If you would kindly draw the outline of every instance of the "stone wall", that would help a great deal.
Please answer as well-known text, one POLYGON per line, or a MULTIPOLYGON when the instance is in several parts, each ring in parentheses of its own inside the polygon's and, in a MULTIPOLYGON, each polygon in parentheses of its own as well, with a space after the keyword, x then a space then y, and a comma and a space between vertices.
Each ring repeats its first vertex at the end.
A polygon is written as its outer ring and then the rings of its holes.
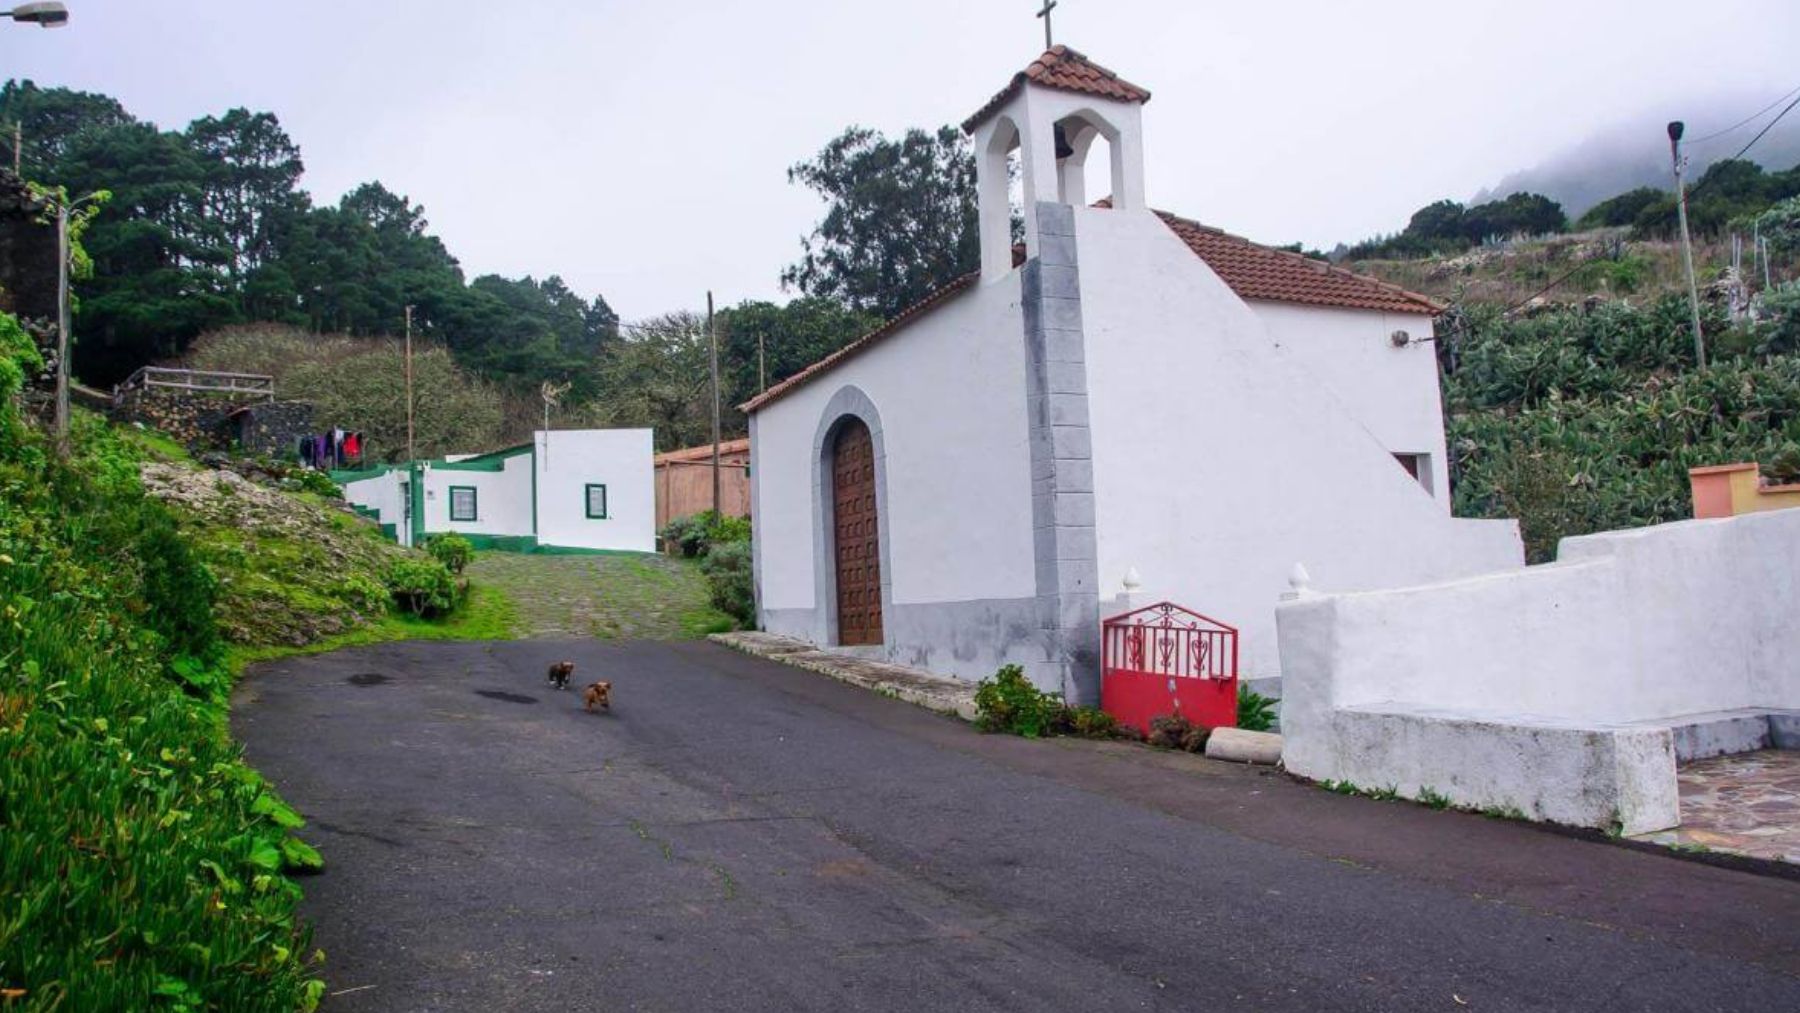
POLYGON ((136 423, 161 432, 191 449, 216 449, 231 445, 230 435, 235 433, 235 423, 229 416, 234 411, 250 403, 242 396, 141 388, 125 391, 115 402, 111 417, 120 422, 136 423))
POLYGON ((310 402, 279 401, 248 405, 227 418, 221 434, 238 452, 246 455, 285 459, 295 456, 297 439, 314 432, 314 408, 310 402))

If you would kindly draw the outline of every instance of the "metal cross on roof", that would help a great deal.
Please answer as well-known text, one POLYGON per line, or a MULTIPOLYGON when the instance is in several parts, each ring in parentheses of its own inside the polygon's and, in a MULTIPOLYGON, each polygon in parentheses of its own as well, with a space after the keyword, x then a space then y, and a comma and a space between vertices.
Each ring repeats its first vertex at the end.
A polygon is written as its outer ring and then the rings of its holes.
POLYGON ((1050 15, 1052 10, 1058 5, 1056 0, 1045 0, 1043 8, 1035 15, 1045 21, 1045 46, 1046 50, 1053 48, 1051 19, 1050 15))

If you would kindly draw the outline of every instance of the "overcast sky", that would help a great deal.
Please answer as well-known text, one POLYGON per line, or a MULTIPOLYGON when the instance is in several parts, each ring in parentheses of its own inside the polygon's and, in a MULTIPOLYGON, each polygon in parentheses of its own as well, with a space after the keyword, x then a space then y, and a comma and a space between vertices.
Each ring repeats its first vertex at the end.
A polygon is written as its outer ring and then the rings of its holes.
MULTIPOLYGON (((107 93, 166 129, 238 105, 275 112, 305 153, 305 187, 322 203, 371 178, 413 198, 469 274, 559 274, 583 296, 601 292, 627 319, 702 304, 708 287, 723 301, 782 297, 776 280, 822 207, 784 173, 851 122, 890 132, 961 121, 1043 49, 1037 0, 289 0, 68 0, 73 23, 58 31, 0 25, 0 75, 107 93)), ((1144 118, 1150 202, 1264 242, 1326 246, 1397 228, 1417 206, 1442 196, 1463 197, 1608 125, 1633 116, 1691 119, 1694 132, 1718 128, 1690 111, 1727 96, 1747 114, 1800 83, 1800 3, 1786 0, 1291 0, 1275 4, 1185 0, 1059 0, 1055 37, 1155 93, 1144 118)))

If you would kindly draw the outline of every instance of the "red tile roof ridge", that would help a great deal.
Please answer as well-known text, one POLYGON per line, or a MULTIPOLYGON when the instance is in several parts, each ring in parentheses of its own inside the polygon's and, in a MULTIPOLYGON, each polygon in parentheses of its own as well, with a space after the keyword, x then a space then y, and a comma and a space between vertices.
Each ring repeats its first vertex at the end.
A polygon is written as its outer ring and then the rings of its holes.
MULTIPOLYGON (((1217 235, 1227 239, 1253 247, 1261 251, 1296 261, 1320 274, 1379 288, 1401 299, 1418 304, 1433 315, 1440 314, 1449 308, 1448 304, 1375 277, 1354 272, 1325 261, 1296 252, 1267 246, 1217 227, 1208 225, 1167 211, 1155 210, 1156 214, 1173 228, 1175 224, 1217 235)), ((1309 302, 1305 299, 1296 298, 1288 301, 1309 302)), ((1337 305, 1332 302, 1323 302, 1322 305, 1337 305)), ((1099 203, 1110 206, 1105 200, 1099 203)))
POLYGON ((963 122, 962 129, 969 134, 1016 94, 1027 81, 1052 89, 1128 102, 1143 103, 1151 99, 1151 92, 1120 77, 1117 73, 1090 60, 1086 55, 1063 44, 1057 44, 1046 50, 1023 70, 1015 73, 1010 81, 974 114, 963 122))

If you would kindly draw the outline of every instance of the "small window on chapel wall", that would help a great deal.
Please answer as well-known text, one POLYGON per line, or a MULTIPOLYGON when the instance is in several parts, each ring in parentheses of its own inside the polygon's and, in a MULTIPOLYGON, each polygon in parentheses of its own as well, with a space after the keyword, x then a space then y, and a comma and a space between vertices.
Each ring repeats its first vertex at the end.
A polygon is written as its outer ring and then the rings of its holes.
POLYGON ((585 501, 586 517, 590 519, 607 519, 607 489, 605 484, 586 484, 585 489, 585 501))
POLYGON ((453 486, 449 488, 450 502, 450 520, 457 522, 472 522, 477 520, 477 491, 475 487, 461 486, 453 486))

